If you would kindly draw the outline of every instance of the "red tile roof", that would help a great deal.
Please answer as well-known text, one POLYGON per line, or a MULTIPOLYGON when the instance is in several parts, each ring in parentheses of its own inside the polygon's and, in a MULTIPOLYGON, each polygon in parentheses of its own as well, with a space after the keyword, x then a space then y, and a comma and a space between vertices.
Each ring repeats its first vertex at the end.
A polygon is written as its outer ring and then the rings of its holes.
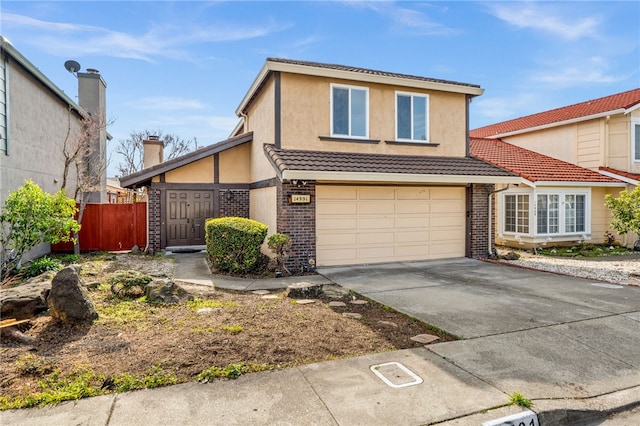
POLYGON ((445 175, 502 177, 516 177, 512 173, 476 158, 467 157, 414 156, 321 151, 291 150, 280 149, 272 145, 267 144, 263 146, 267 155, 280 172, 287 170, 304 171, 322 171, 360 173, 389 173, 412 174, 445 175))
POLYGON ((640 181, 640 174, 632 173, 619 170, 603 166, 599 166, 599 170, 607 172, 631 179, 638 181, 640 181))
POLYGON ((552 124, 615 111, 627 110, 640 104, 640 87, 632 90, 576 104, 510 120, 479 128, 470 131, 470 136, 478 138, 493 137, 504 134, 542 126, 552 125, 552 124))
POLYGON ((597 172, 507 143, 497 139, 490 139, 472 138, 470 142, 470 149, 471 155, 517 174, 522 177, 532 182, 542 181, 565 182, 622 183, 619 180, 605 176, 597 172))

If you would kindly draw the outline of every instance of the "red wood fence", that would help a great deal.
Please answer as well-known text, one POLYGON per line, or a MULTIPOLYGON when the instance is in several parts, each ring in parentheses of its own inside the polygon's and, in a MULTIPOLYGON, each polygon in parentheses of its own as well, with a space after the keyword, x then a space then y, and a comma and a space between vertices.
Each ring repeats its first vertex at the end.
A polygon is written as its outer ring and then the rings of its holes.
MULTIPOLYGON (((81 251, 112 251, 129 250, 136 245, 142 249, 147 245, 146 211, 146 202, 128 204, 87 204, 83 216, 79 238, 81 251)), ((52 245, 52 252, 73 252, 73 243, 61 243, 52 245)))

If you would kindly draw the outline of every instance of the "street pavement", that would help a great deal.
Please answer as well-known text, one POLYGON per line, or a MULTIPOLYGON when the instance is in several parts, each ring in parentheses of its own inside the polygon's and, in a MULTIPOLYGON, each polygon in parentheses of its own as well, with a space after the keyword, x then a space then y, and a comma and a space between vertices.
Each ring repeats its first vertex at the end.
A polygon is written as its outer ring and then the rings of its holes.
POLYGON ((202 254, 176 254, 175 280, 238 290, 279 289, 293 282, 313 280, 320 283, 335 283, 462 338, 456 341, 432 344, 424 347, 301 366, 285 370, 245 375, 233 381, 221 380, 206 384, 192 383, 69 402, 53 407, 0 412, 1 425, 131 425, 190 425, 194 424, 227 425, 405 425, 438 424, 450 426, 475 425, 525 411, 521 407, 507 406, 510 396, 516 391, 533 401, 533 411, 542 425, 595 425, 638 418, 632 410, 640 405, 640 288, 613 285, 468 259, 346 267, 320 268, 320 275, 274 280, 246 281, 210 275, 202 254))

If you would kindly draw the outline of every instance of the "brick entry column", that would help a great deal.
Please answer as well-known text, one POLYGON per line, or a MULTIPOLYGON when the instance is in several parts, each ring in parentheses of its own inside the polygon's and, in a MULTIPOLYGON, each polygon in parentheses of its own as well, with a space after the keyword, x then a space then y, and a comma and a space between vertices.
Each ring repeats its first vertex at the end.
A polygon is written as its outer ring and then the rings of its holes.
POLYGON ((489 195, 494 189, 494 184, 471 184, 471 189, 470 212, 471 216, 470 243, 470 254, 472 258, 485 258, 489 257, 488 246, 488 233, 491 232, 492 238, 492 251, 495 246, 494 242, 495 228, 494 218, 492 218, 490 229, 487 229, 488 225, 488 205, 489 195))
POLYGON ((148 215, 149 213, 148 222, 148 242, 150 253, 151 254, 157 253, 161 251, 161 225, 162 221, 161 212, 161 204, 162 192, 160 189, 148 188, 148 215))
POLYGON ((309 267, 309 259, 316 260, 316 235, 315 182, 308 182, 304 185, 299 186, 288 182, 277 182, 277 202, 278 206, 277 223, 277 229, 279 233, 286 234, 291 238, 292 244, 286 266, 293 273, 298 273, 309 267), (291 195, 310 195, 310 203, 290 203, 291 195))

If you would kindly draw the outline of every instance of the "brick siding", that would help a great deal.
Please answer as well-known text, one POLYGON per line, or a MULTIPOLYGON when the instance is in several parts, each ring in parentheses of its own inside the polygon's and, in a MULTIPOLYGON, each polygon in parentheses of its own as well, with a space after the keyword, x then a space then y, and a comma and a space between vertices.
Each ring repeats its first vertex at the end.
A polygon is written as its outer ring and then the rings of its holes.
POLYGON ((239 190, 235 189, 233 190, 220 190, 219 195, 219 203, 220 209, 218 217, 234 216, 237 217, 249 218, 250 210, 250 197, 249 190, 239 190))
POLYGON ((150 255, 161 251, 161 230, 162 218, 161 205, 162 191, 159 189, 149 188, 148 193, 148 207, 149 211, 148 226, 148 242, 150 255))
MULTIPOLYGON (((488 246, 488 196, 494 189, 494 184, 471 184, 471 198, 470 202, 471 212, 470 247, 470 254, 472 258, 485 258, 489 257, 488 246)), ((493 237, 495 225, 492 218, 491 230, 492 240, 492 251, 495 246, 493 237)))
POLYGON ((309 267, 309 259, 316 260, 316 241, 315 182, 307 182, 305 186, 298 187, 290 183, 277 183, 277 200, 278 208, 277 229, 279 233, 287 234, 291 238, 292 244, 286 264, 287 268, 293 273, 301 272, 309 267), (294 194, 298 195, 310 195, 311 202, 306 204, 290 204, 289 197, 294 194))

